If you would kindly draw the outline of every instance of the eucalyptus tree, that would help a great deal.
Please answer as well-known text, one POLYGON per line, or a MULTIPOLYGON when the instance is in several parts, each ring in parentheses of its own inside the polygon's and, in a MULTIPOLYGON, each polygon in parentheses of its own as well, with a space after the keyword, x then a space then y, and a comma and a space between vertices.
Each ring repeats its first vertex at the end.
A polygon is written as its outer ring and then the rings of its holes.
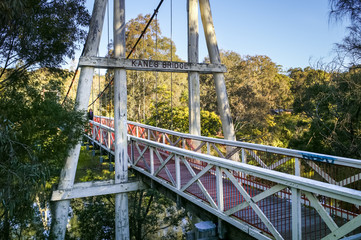
POLYGON ((358 69, 343 73, 331 73, 309 68, 304 69, 291 69, 290 76, 293 80, 293 89, 295 96, 294 109, 295 113, 302 114, 306 117, 308 128, 299 138, 295 138, 291 144, 294 147, 311 151, 354 158, 361 158, 360 146, 361 142, 361 75, 358 69))
POLYGON ((336 20, 336 21, 340 21, 344 19, 349 20, 350 24, 348 28, 348 35, 344 38, 342 43, 337 44, 338 48, 346 53, 350 58, 351 64, 356 65, 360 65, 361 53, 361 0, 329 0, 331 9, 330 12, 330 17, 336 20))
POLYGON ((68 105, 61 106, 56 93, 61 92, 62 83, 68 73, 51 68, 60 66, 67 57, 72 57, 77 46, 84 38, 89 15, 85 7, 85 0, 52 1, 42 0, 5 0, 0 2, 0 142, 0 233, 1 239, 24 238, 38 237, 43 239, 46 232, 42 226, 40 214, 35 214, 37 208, 33 204, 42 202, 49 197, 46 190, 50 181, 59 174, 69 147, 73 145, 82 132, 85 121, 82 113, 76 112, 68 105), (46 66, 48 70, 41 68, 46 66))
POLYGON ((0 3, 0 64, 0 88, 3 88, 19 78, 18 76, 27 69, 32 69, 40 67, 59 67, 64 63, 65 57, 73 57, 74 53, 77 48, 79 42, 82 42, 85 38, 86 33, 85 28, 88 24, 89 16, 84 4, 86 0, 51 1, 43 0, 5 0, 0 3))
MULTIPOLYGON (((34 224, 33 220, 36 215, 36 209, 33 203, 38 203, 38 207, 45 207, 43 203, 47 200, 50 189, 47 183, 54 182, 54 177, 58 176, 66 158, 68 149, 75 144, 78 138, 83 132, 85 121, 81 112, 75 112, 69 107, 60 105, 57 92, 60 92, 61 82, 55 73, 36 72, 23 73, 22 78, 27 78, 26 83, 19 81, 15 81, 4 90, 0 92, 0 208, 0 235, 9 240, 14 236, 20 236, 34 224), (46 82, 41 79, 46 75, 46 82)), ((39 229, 40 233, 46 231, 39 229)))
MULTIPOLYGON (((174 107, 178 107, 182 104, 181 99, 187 91, 187 75, 176 73, 162 73, 134 71, 129 70, 127 73, 128 97, 128 119, 141 122, 145 122, 147 118, 151 117, 151 107, 157 108, 157 104, 169 100, 169 105, 173 104, 174 107), (169 98, 168 93, 171 93, 171 98, 169 98)), ((157 20, 153 19, 144 35, 135 49, 133 50, 135 44, 145 27, 150 18, 150 14, 144 16, 140 14, 135 18, 128 21, 126 27, 126 40, 127 56, 132 59, 141 59, 159 61, 182 61, 176 54, 176 47, 173 41, 168 36, 163 36, 157 20)), ((110 86, 104 93, 102 99, 103 107, 109 109, 112 99, 112 85, 108 85, 110 86)), ((109 83, 113 77, 111 69, 106 76, 106 82, 109 83)))
MULTIPOLYGON (((269 125, 272 110, 284 110, 292 106, 293 97, 290 93, 290 78, 281 73, 280 66, 276 65, 268 56, 248 56, 242 57, 237 53, 230 51, 223 51, 221 54, 222 63, 226 65, 228 71, 225 76, 229 99, 233 115, 237 137, 239 139, 246 139, 264 143, 262 139, 264 131, 269 125)), ((201 76, 201 107, 209 111, 216 111, 214 88, 211 83, 212 79, 208 76, 201 76)))

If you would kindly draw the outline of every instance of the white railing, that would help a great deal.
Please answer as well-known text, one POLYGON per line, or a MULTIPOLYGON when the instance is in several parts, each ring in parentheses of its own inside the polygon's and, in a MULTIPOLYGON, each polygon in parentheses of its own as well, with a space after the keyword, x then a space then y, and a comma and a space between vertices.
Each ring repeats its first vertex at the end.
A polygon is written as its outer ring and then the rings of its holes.
MULTIPOLYGON (((153 140, 162 143, 178 147, 228 159, 240 159, 241 162, 246 163, 264 168, 313 179, 330 183, 335 185, 344 186, 355 189, 361 190, 361 160, 313 153, 311 152, 296 150, 235 141, 199 136, 181 133, 133 122, 128 122, 128 133, 131 135, 153 140)), ((113 127, 113 119, 105 117, 95 117, 101 124, 113 127)))
MULTIPOLYGON (((130 166, 136 170, 158 182, 176 193, 253 236, 259 239, 273 238, 278 239, 338 239, 349 234, 354 234, 360 232, 361 218, 361 191, 357 188, 360 182, 356 175, 350 172, 352 177, 346 177, 345 183, 351 182, 356 189, 349 188, 350 184, 341 184, 338 180, 323 182, 305 178, 305 166, 309 166, 310 172, 318 173, 323 179, 330 178, 331 173, 326 173, 327 167, 349 168, 356 172, 360 170, 361 165, 359 160, 265 146, 190 135, 130 122, 128 126, 130 149, 129 154, 130 166), (293 163, 292 174, 273 170, 287 162, 293 163), (271 164, 265 160, 263 153, 281 156, 271 164), (241 151, 241 163, 223 158, 230 158, 241 151), (247 164, 247 158, 252 158, 255 165, 247 164), (204 150, 208 154, 201 154, 204 150), (319 166, 321 159, 323 163, 319 166)), ((113 129, 102 124, 111 124, 112 119, 102 118, 101 123, 92 122, 92 134, 91 139, 108 151, 112 151, 112 143, 114 139, 113 129)))

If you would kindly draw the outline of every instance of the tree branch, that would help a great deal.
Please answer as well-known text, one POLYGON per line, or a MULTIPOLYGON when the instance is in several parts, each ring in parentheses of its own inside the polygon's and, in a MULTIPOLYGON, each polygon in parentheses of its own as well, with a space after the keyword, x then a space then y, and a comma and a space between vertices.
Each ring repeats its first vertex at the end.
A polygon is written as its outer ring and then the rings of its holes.
POLYGON ((143 218, 144 220, 147 215, 148 215, 151 203, 153 202, 154 194, 152 194, 148 202, 148 204, 145 212, 144 213, 143 218))
POLYGON ((7 56, 4 67, 3 68, 0 74, 0 80, 1 78, 5 72, 8 66, 8 63, 11 57, 11 53, 14 45, 14 37, 11 42, 7 56))

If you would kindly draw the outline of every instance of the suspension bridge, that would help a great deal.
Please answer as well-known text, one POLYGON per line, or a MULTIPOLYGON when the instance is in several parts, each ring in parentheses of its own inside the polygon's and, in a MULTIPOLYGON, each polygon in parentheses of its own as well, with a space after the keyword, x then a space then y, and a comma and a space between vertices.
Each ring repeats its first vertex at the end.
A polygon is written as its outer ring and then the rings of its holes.
MULTIPOLYGON (((103 0, 95 0, 88 39, 79 63, 81 70, 75 107, 79 110, 86 110, 88 106, 94 68, 114 68, 114 117, 95 116, 90 122, 91 130, 86 132, 85 136, 104 151, 114 156, 115 174, 115 181, 74 183, 80 148, 80 143, 71 150, 61 175, 58 189, 53 192, 52 199, 55 203, 53 235, 55 239, 64 239, 66 230, 68 211, 71 199, 106 194, 115 194, 115 211, 116 239, 129 239, 128 200, 127 192, 145 188, 143 181, 133 181, 128 178, 128 168, 180 197, 189 201, 218 219, 218 236, 222 239, 229 239, 222 226, 226 223, 257 239, 361 239, 361 164, 360 160, 241 142, 235 140, 223 74, 226 70, 221 63, 210 8, 209 0, 188 0, 188 37, 189 55, 187 63, 139 59, 130 59, 125 57, 125 0, 114 0, 114 57, 96 57, 100 39, 107 1, 103 0), (127 97, 126 70, 178 72, 188 73, 190 121, 190 135, 133 122, 127 122, 127 97), (216 89, 218 109, 221 117, 224 139, 211 138, 200 136, 199 74, 213 74, 216 89), (211 64, 198 64, 198 8, 199 6, 211 64)), ((155 11, 161 6, 162 0, 155 11)))

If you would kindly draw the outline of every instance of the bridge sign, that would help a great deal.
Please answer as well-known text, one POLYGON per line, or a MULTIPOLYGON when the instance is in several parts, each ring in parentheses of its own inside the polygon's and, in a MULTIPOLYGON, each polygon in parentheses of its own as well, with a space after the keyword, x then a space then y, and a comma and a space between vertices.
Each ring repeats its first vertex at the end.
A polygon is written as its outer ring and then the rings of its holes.
POLYGON ((227 71, 226 67, 221 64, 195 63, 183 62, 163 61, 153 60, 133 59, 129 59, 121 58, 121 59, 101 57, 81 57, 79 60, 79 66, 82 67, 111 68, 124 68, 128 70, 148 71, 169 72, 181 72, 185 73, 192 72, 197 72, 205 74, 219 73, 223 73, 227 71))

